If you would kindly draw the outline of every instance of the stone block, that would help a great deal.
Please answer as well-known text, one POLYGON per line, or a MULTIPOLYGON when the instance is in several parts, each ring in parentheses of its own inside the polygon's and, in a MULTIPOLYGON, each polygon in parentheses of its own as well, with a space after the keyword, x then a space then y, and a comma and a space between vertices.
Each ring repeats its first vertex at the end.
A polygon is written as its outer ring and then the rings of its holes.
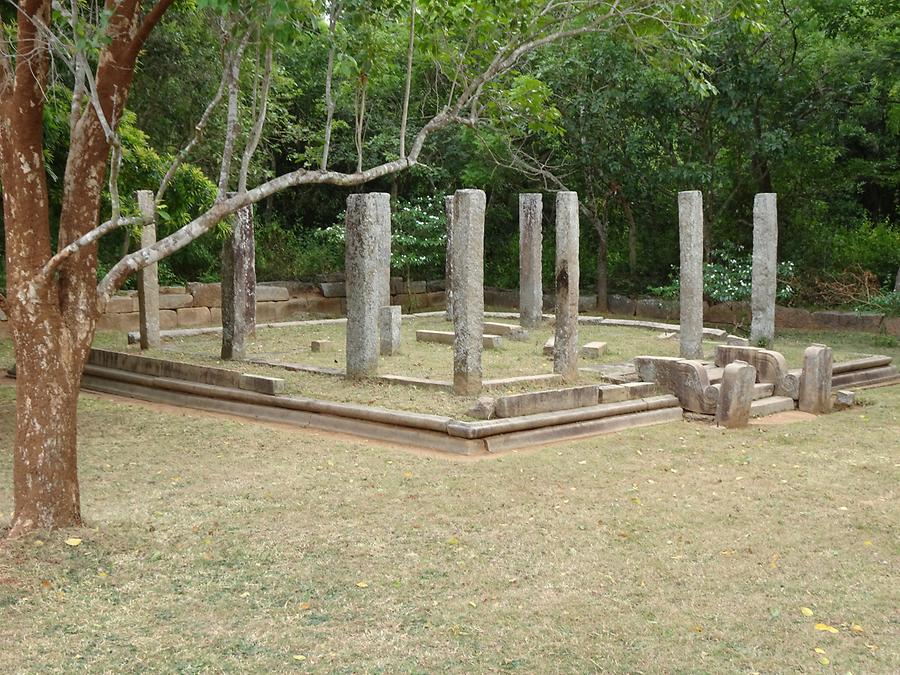
POLYGON ((257 323, 272 323, 278 321, 277 309, 277 305, 281 303, 269 302, 258 302, 256 306, 256 319, 257 323))
POLYGON ((115 295, 108 302, 105 310, 105 314, 130 313, 138 311, 138 302, 136 296, 127 296, 115 295))
MULTIPOLYGON (((455 334, 450 331, 416 330, 416 340, 419 342, 434 343, 452 345, 456 344, 455 334)), ((481 344, 483 349, 494 349, 499 348, 502 344, 502 339, 499 335, 482 334, 481 344)))
POLYGON ((514 309, 519 306, 519 293, 515 290, 491 288, 484 288, 484 305, 497 308, 514 309))
POLYGON ((800 411, 814 414, 824 414, 830 411, 832 403, 831 399, 833 358, 831 349, 824 345, 816 344, 807 348, 804 353, 803 369, 800 377, 798 407, 800 411))
POLYGON ((481 420, 487 420, 494 417, 495 401, 492 397, 483 396, 478 398, 476 402, 467 414, 471 417, 481 420))
POLYGON ((293 297, 285 302, 278 303, 278 314, 281 320, 289 321, 302 319, 306 315, 309 305, 306 299, 298 297, 293 297))
POLYGON ((635 312, 636 316, 649 318, 669 320, 677 320, 679 317, 679 306, 676 301, 658 298, 640 298, 635 301, 635 312))
POLYGON ((445 292, 447 287, 446 280, 440 279, 441 280, 426 281, 426 292, 428 293, 445 292))
POLYGON ((705 321, 712 323, 737 325, 748 323, 750 318, 750 308, 749 303, 735 302, 708 305, 704 310, 704 317, 705 321))
POLYGON ((834 409, 844 409, 852 407, 855 405, 855 392, 851 390, 838 390, 835 392, 834 405, 834 409))
POLYGON ((645 398, 657 395, 659 389, 655 383, 645 382, 627 382, 617 386, 623 387, 628 399, 636 399, 645 398))
POLYGON ((178 326, 177 314, 175 310, 160 310, 159 315, 161 330, 169 330, 176 329, 178 326))
POLYGON ((290 294, 287 288, 277 285, 266 284, 256 286, 256 302, 278 302, 290 300, 290 294))
POLYGON ((312 340, 310 344, 311 351, 315 353, 327 352, 332 350, 334 344, 331 340, 325 339, 318 340, 312 340))
POLYGON ((221 326, 222 318, 222 311, 220 307, 214 307, 210 309, 210 319, 211 325, 216 326, 221 326))
POLYGON ((326 317, 338 317, 343 316, 346 308, 345 299, 341 298, 330 298, 310 297, 308 300, 308 312, 311 314, 326 317))
POLYGON ((193 300, 193 296, 186 293, 178 294, 168 293, 166 294, 161 294, 159 298, 159 306, 161 310, 173 310, 192 306, 193 300))
POLYGON ((886 333, 886 334, 900 337, 900 317, 886 317, 883 322, 883 327, 886 333))
POLYGON ((598 385, 583 386, 518 394, 499 397, 495 400, 494 413, 497 418, 515 417, 597 405, 599 398, 599 389, 598 385))
POLYGON ((544 355, 552 357, 554 352, 555 344, 555 338, 551 336, 545 343, 542 350, 544 355))
POLYGON ((754 399, 754 387, 756 379, 756 371, 754 367, 742 361, 732 361, 724 369, 716 411, 716 425, 728 428, 738 428, 745 427, 749 422, 752 404, 754 399))
POLYGON ((180 308, 176 310, 178 325, 179 328, 189 328, 207 326, 211 324, 211 313, 209 307, 192 307, 188 308, 180 308))
POLYGON ((222 298, 221 293, 221 285, 218 283, 187 283, 188 292, 193 296, 192 306, 197 307, 221 307, 222 298))
POLYGON ((803 308, 785 307, 776 305, 775 310, 775 321, 776 327, 794 329, 810 329, 816 327, 811 312, 803 308))
POLYGON ((581 353, 582 357, 593 359, 598 359, 602 357, 606 351, 607 343, 605 342, 595 341, 584 344, 581 348, 581 353))
POLYGON ((832 330, 854 330, 870 332, 879 332, 885 314, 877 313, 825 311, 820 311, 812 313, 812 318, 816 328, 832 330))
POLYGON ((262 376, 245 374, 241 374, 239 381, 239 388, 245 390, 270 395, 282 394, 285 389, 284 379, 262 376))
POLYGON ((631 398, 628 390, 621 384, 612 384, 608 385, 599 385, 598 389, 599 399, 599 403, 609 403, 625 401, 631 398))
POLYGON ((528 333, 523 327, 513 324, 494 322, 484 322, 484 331, 487 333, 504 337, 513 341, 526 341, 528 338, 528 333))
POLYGON ((610 294, 608 297, 608 306, 610 313, 626 316, 635 316, 636 308, 636 304, 634 300, 626 296, 615 294, 610 294))
POLYGON ((597 299, 597 295, 580 295, 578 303, 579 312, 587 312, 592 311, 596 309, 597 299))
POLYGON ((749 340, 740 336, 730 334, 726 336, 726 345, 735 346, 740 346, 745 347, 749 346, 749 340))
POLYGON ((97 329, 101 331, 113 331, 126 332, 139 329, 140 321, 138 312, 131 312, 127 313, 105 314, 99 317, 97 329))
POLYGON ((160 288, 160 295, 166 295, 170 294, 175 295, 186 294, 190 294, 186 286, 165 286, 160 288))
POLYGON ((346 297, 346 282, 324 282, 319 285, 322 295, 327 298, 342 297, 346 297))

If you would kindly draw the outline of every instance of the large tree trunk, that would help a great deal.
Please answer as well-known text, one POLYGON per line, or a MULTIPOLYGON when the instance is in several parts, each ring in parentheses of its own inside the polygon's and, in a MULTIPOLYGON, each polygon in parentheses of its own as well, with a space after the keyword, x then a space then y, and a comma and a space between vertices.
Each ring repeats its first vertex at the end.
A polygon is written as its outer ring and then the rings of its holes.
POLYGON ((72 344, 55 308, 37 305, 29 318, 21 320, 16 332, 16 428, 13 469, 15 509, 10 533, 12 537, 37 529, 79 526, 81 521, 76 454, 76 424, 77 402, 86 345, 72 344), (39 324, 54 326, 52 331, 40 330, 39 324))

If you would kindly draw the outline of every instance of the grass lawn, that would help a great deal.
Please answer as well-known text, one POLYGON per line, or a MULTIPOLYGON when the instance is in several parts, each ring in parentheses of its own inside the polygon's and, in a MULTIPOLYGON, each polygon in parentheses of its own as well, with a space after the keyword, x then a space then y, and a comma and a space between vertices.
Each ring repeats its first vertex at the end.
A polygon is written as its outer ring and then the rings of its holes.
MULTIPOLYGON (((152 356, 236 368, 242 371, 285 378, 288 393, 329 400, 345 401, 464 418, 474 399, 456 397, 446 392, 372 382, 349 382, 337 377, 293 372, 251 364, 230 364, 219 361, 221 338, 217 333, 187 338, 166 339, 161 349, 148 352, 152 356)), ((248 348, 248 357, 345 369, 345 328, 342 323, 299 327, 260 329, 248 348), (332 340, 332 351, 311 353, 309 342, 320 339, 332 340)), ((451 325, 438 317, 403 321, 402 352, 397 356, 380 358, 380 373, 452 380, 452 345, 415 342, 416 329, 451 330, 451 325)), ((900 363, 900 346, 895 338, 859 333, 827 333, 781 331, 776 349, 784 353, 791 367, 801 367, 804 349, 816 341, 833 347, 836 362, 875 353, 891 355, 900 363)), ((600 360, 582 360, 582 365, 621 363, 641 354, 678 356, 679 338, 659 339, 660 331, 612 326, 579 326, 579 342, 602 341, 608 344, 606 355, 600 360)), ((543 355, 542 347, 553 332, 552 324, 546 323, 541 329, 531 331, 527 342, 504 340, 501 349, 483 351, 484 379, 552 372, 552 358, 543 355)), ((95 343, 99 348, 126 349, 122 334, 99 334, 95 343)), ((509 386, 506 393, 547 388, 546 384, 509 386)), ((706 358, 714 358, 716 342, 704 342, 706 358)), ((600 380, 587 374, 582 377, 586 383, 600 380)))
MULTIPOLYGON (((864 392, 865 406, 808 421, 725 432, 702 424, 676 423, 477 461, 445 458, 329 436, 85 395, 80 413, 80 456, 83 506, 88 528, 35 535, 0 546, 0 672, 517 672, 900 673, 900 577, 900 386, 864 392)), ((12 444, 13 389, 0 385, 0 441, 6 449, 12 444)), ((0 509, 6 522, 12 509, 10 452, 0 455, 0 509)))

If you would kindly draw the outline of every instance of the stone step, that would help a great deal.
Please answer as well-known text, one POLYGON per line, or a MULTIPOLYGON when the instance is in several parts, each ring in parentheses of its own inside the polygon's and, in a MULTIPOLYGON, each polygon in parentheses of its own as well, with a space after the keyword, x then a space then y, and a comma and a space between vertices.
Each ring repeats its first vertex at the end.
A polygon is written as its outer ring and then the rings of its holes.
MULTIPOLYGON (((772 397, 774 392, 774 384, 770 383, 757 383, 754 385, 753 400, 759 400, 772 397)), ((721 382, 711 385, 721 391, 721 382)))
POLYGON ((724 368, 712 366, 713 367, 707 367, 707 373, 709 380, 710 384, 719 384, 721 383, 724 371, 724 368))
POLYGON ((864 386, 868 384, 891 379, 898 375, 898 370, 896 366, 889 365, 862 370, 846 371, 832 376, 832 387, 845 388, 856 386, 864 386))
POLYGON ((486 321, 483 325, 483 329, 486 334, 499 335, 514 341, 524 341, 528 339, 528 333, 525 329, 518 325, 512 324, 486 321))
POLYGON ((793 411, 795 408, 795 402, 791 397, 771 396, 766 398, 755 400, 751 405, 751 417, 759 417, 766 416, 782 412, 793 411))
POLYGON ((857 371, 890 366, 892 362, 892 357, 878 355, 842 362, 833 363, 833 375, 837 375, 857 371))

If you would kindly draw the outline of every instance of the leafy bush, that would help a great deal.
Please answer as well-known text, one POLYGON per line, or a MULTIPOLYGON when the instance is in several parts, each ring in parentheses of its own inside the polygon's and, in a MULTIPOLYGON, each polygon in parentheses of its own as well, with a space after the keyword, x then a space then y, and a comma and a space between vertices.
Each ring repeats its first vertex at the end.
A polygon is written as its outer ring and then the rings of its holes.
POLYGON ((872 297, 866 302, 858 304, 856 308, 859 311, 871 311, 880 312, 890 316, 900 316, 900 291, 885 291, 872 297))
POLYGON ((260 281, 271 281, 311 279, 320 274, 327 274, 341 270, 343 266, 343 229, 339 233, 331 231, 334 226, 327 231, 321 230, 299 234, 293 231, 283 229, 276 221, 264 221, 257 224, 256 231, 256 254, 257 276, 260 281))
MULTIPOLYGON (((727 246, 712 252, 710 262, 704 265, 704 294, 707 299, 717 303, 750 301, 752 291, 752 255, 741 251, 735 247, 727 246)), ((790 300, 796 293, 791 281, 795 276, 795 265, 789 261, 778 263, 777 272, 778 281, 776 295, 777 299, 783 302, 790 300)), ((652 294, 665 298, 678 299, 680 290, 680 282, 677 268, 673 270, 672 281, 668 285, 649 289, 652 294)))

